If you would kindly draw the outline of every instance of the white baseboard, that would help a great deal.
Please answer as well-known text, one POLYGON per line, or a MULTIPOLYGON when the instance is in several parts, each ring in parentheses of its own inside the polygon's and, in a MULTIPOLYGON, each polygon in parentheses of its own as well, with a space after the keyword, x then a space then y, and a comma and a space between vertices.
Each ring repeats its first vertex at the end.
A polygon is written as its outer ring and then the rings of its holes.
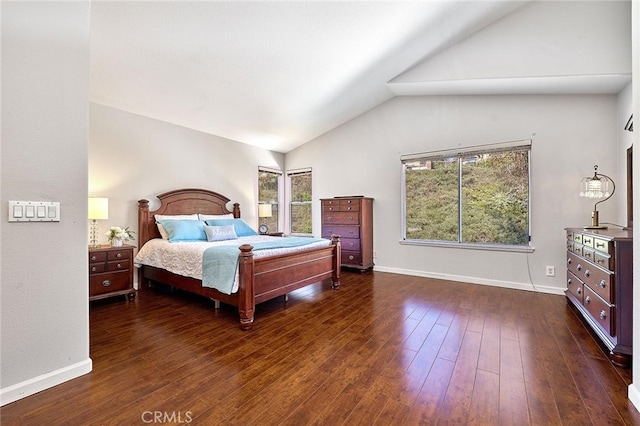
POLYGON ((560 295, 564 295, 564 289, 553 286, 545 286, 533 285, 530 283, 522 283, 496 280, 473 277, 428 272, 387 267, 375 265, 374 271, 386 272, 404 275, 416 276, 453 281, 465 282, 474 284, 487 285, 508 288, 560 295))
POLYGON ((640 412, 640 390, 636 385, 632 383, 628 388, 628 398, 639 412, 640 412))
POLYGON ((49 373, 44 374, 0 390, 0 407, 41 391, 86 374, 92 371, 92 361, 89 357, 88 359, 54 371, 49 373))

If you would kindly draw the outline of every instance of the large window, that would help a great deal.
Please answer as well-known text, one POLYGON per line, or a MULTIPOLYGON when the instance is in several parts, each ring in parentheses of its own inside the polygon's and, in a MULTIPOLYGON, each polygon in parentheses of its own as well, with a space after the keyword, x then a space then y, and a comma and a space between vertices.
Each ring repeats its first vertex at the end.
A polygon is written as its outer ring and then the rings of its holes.
POLYGON ((282 172, 278 170, 263 167, 259 167, 258 176, 258 198, 259 204, 266 205, 270 205, 272 209, 263 210, 272 214, 270 217, 259 217, 259 221, 260 225, 264 224, 268 226, 269 232, 277 232, 279 229, 279 211, 280 213, 279 204, 280 184, 282 176, 282 172))
POLYGON ((311 169, 300 170, 287 172, 290 182, 290 232, 293 234, 312 234, 312 178, 311 169))
POLYGON ((450 151, 406 155, 401 158, 403 167, 403 201, 404 219, 403 240, 408 241, 463 245, 523 247, 528 248, 530 243, 529 194, 529 182, 530 140, 450 151))

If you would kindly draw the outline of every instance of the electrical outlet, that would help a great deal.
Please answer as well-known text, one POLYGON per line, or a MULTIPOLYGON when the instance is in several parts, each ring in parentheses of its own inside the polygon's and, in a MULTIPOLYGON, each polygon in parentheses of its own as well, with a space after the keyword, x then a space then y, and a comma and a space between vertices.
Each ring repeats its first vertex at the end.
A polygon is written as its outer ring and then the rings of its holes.
POLYGON ((546 266, 546 276, 550 277, 554 277, 555 275, 555 267, 553 266, 546 266))

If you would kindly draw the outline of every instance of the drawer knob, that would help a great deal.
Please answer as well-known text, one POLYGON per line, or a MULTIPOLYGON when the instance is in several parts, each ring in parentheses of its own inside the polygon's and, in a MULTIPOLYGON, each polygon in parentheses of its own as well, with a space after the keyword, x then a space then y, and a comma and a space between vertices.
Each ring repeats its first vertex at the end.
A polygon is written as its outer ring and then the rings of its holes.
POLYGON ((596 242, 596 248, 604 248, 605 246, 605 244, 604 243, 600 243, 596 242))
POLYGON ((122 254, 121 253, 117 253, 116 256, 117 258, 121 258, 122 256, 122 254))
POLYGON ((578 264, 576 268, 579 272, 580 270, 581 272, 582 268, 581 264, 578 264))
POLYGON ((102 283, 103 288, 104 287, 107 287, 111 285, 111 281, 109 280, 104 280, 102 283))
POLYGON ((577 293, 580 294, 582 293, 582 290, 579 286, 577 289, 577 293))
POLYGON ((587 277, 591 276, 590 275, 590 271, 587 269, 586 271, 585 269, 584 275, 587 277))
POLYGON ((346 209, 348 210, 352 210, 352 207, 350 206, 346 209))
POLYGON ((351 216, 349 216, 348 220, 352 221, 353 219, 353 217, 351 216))
POLYGON ((116 266, 117 269, 121 269, 122 267, 120 263, 119 262, 116 266))
POLYGON ((92 256, 91 259, 93 261, 95 261, 97 259, 96 256, 92 256))
POLYGON ((349 244, 351 247, 354 247, 355 244, 353 242, 349 244))
POLYGON ((94 266, 95 267, 92 267, 91 271, 94 272, 98 271, 96 270, 98 269, 94 266))
POLYGON ((567 258, 567 264, 571 264, 572 262, 573 261, 569 258, 568 260, 567 258))
POLYGON ((349 260, 354 260, 354 256, 353 255, 349 255, 349 260))
POLYGON ((603 310, 601 310, 599 316, 601 320, 607 319, 606 318, 606 312, 603 310))
POLYGON ((591 297, 587 296, 585 298, 585 304, 590 304, 590 298, 591 297))
POLYGON ((329 215, 327 218, 327 221, 331 221, 332 219, 331 215, 330 217, 329 215))
POLYGON ((567 280, 567 284, 568 286, 572 284, 572 279, 570 278, 568 279, 567 280))
POLYGON ((598 283, 599 287, 600 287, 604 289, 606 287, 606 283, 605 280, 602 280, 598 283))

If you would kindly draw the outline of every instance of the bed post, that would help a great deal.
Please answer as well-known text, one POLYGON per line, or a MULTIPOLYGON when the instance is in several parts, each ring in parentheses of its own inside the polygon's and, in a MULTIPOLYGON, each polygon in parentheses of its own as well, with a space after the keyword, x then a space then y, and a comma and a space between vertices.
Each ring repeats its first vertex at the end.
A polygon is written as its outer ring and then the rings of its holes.
MULTIPOLYGON (((238 305, 240 320, 240 326, 242 330, 250 330, 254 321, 255 303, 254 270, 254 259, 251 245, 244 244, 239 247, 240 251, 239 264, 238 270, 239 274, 238 305)), ((235 213, 235 204, 234 211, 235 213)))
POLYGON ((241 217, 240 206, 239 208, 239 203, 234 203, 233 206, 233 214, 234 218, 239 218, 241 217))
POLYGON ((341 258, 341 251, 340 236, 333 233, 332 238, 332 245, 334 245, 334 248, 332 264, 333 271, 332 276, 332 288, 337 290, 340 286, 340 280, 341 258))
MULTIPOLYGON (((148 224, 149 214, 149 201, 145 199, 138 200, 138 251, 146 243, 149 238, 148 224)), ((149 283, 143 274, 143 268, 138 268, 138 290, 149 288, 149 283)))

